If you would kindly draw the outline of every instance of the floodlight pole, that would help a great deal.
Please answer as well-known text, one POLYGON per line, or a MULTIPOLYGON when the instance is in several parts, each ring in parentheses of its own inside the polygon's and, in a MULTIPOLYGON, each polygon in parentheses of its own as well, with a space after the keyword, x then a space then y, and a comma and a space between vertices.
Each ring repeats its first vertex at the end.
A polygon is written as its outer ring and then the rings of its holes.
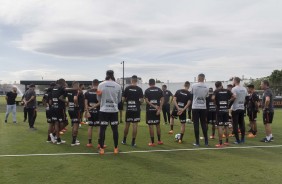
POLYGON ((123 65, 123 78, 122 82, 123 88, 122 87, 124 93, 125 86, 124 82, 125 78, 125 73, 124 62, 123 60, 121 64, 123 65))

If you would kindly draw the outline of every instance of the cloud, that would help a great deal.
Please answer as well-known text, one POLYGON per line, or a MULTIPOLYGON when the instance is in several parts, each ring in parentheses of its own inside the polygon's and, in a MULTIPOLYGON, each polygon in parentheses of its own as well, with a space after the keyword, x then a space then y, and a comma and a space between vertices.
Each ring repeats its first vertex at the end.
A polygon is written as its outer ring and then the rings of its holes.
MULTIPOLYGON (((82 1, 72 0, 51 1, 45 0, 16 0, 0 1, 0 25, 6 25, 16 30, 18 35, 4 44, 23 51, 31 55, 48 59, 54 68, 57 68, 55 62, 68 61, 75 63, 66 67, 62 72, 58 69, 46 72, 53 78, 59 77, 58 73, 73 78, 92 78, 91 74, 69 75, 69 72, 75 72, 75 64, 79 65, 86 60, 89 64, 86 70, 88 73, 92 72, 91 67, 96 67, 97 63, 105 63, 99 71, 108 69, 106 67, 115 69, 117 76, 121 76, 121 65, 114 65, 110 63, 118 63, 122 60, 126 60, 126 75, 138 74, 145 79, 156 78, 163 80, 180 81, 191 80, 200 72, 205 72, 210 80, 225 79, 235 75, 257 77, 269 74, 273 69, 282 67, 281 61, 282 33, 280 6, 274 1, 252 0, 247 1, 243 0, 226 1, 222 0, 212 1, 206 1, 180 0, 176 2, 167 0, 151 1, 134 1, 130 0, 120 1, 109 0, 101 1, 86 0, 82 1)), ((40 78, 45 71, 33 69, 29 71, 19 71, 15 74, 8 74, 16 79, 29 78, 40 78)), ((0 36, 5 37, 6 31, 1 31, 0 36)))

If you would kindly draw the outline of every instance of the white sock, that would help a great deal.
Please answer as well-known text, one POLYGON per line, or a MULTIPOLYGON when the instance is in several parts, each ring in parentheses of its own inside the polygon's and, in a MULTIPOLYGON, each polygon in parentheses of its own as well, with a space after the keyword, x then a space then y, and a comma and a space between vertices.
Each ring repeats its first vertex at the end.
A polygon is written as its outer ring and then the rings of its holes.
POLYGON ((272 134, 269 135, 272 139, 273 135, 272 134))
POLYGON ((266 139, 269 141, 271 138, 271 136, 266 136, 266 139))

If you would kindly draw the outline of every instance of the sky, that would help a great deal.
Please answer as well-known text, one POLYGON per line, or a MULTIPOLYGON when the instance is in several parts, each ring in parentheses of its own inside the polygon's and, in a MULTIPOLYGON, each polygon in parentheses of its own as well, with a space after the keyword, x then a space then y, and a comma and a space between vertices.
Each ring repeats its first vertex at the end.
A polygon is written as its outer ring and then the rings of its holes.
POLYGON ((182 82, 187 80, 192 81, 200 73, 204 73, 209 81, 226 80, 234 76, 249 78, 257 78, 270 75, 273 70, 282 68, 282 0, 276 0, 141 0, 105 0, 101 1, 93 0, 60 0, 56 1, 48 0, 0 0, 0 82, 11 82, 23 80, 55 80, 61 78, 68 80, 83 80, 104 79, 106 70, 111 69, 115 71, 116 78, 122 77, 122 61, 125 61, 125 77, 136 75, 142 78, 144 82, 152 78, 158 79, 165 82, 182 82))

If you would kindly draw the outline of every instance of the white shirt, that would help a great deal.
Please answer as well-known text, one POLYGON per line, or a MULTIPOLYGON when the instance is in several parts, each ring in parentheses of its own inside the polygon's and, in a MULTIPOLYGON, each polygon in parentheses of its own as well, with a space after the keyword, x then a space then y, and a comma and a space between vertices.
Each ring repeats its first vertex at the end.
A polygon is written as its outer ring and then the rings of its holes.
POLYGON ((243 110, 245 109, 244 105, 245 101, 245 98, 248 94, 246 88, 241 86, 237 86, 233 87, 231 91, 236 98, 233 103, 232 108, 233 111, 239 110, 243 110))
POLYGON ((192 89, 191 92, 193 95, 192 109, 206 109, 206 97, 208 96, 209 90, 207 86, 202 82, 200 82, 192 85, 192 89))

